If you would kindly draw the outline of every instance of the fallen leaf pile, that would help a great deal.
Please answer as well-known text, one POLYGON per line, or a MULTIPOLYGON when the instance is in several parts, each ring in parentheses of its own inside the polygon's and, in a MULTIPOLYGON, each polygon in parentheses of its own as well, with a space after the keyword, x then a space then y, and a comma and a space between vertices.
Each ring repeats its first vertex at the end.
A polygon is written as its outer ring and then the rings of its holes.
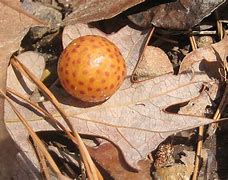
MULTIPOLYGON (((137 28, 127 21, 122 25, 108 33, 104 33, 93 24, 83 24, 78 22, 88 22, 110 18, 144 1, 143 0, 125 1, 104 1, 100 0, 86 1, 70 1, 60 0, 60 3, 72 8, 72 12, 62 21, 58 19, 52 22, 58 22, 65 25, 62 34, 62 45, 64 49, 73 39, 86 35, 97 35, 107 38, 119 48, 126 62, 127 75, 120 89, 106 101, 95 105, 77 100, 65 92, 58 82, 54 84, 49 88, 58 100, 75 130, 82 135, 89 135, 98 139, 102 143, 96 147, 88 146, 88 150, 95 161, 106 169, 115 179, 136 178, 150 179, 150 163, 147 156, 172 134, 211 123, 214 120, 204 117, 205 108, 212 105, 210 100, 215 100, 219 93, 219 83, 223 80, 224 68, 221 59, 228 55, 228 36, 217 43, 197 49, 186 55, 181 64, 178 75, 174 75, 172 65, 164 51, 157 47, 147 46, 152 30, 144 30, 137 28), (126 170, 129 169, 140 172, 136 175, 126 170)), ((0 58, 0 90, 10 88, 33 100, 32 95, 38 88, 26 77, 9 64, 10 56, 17 51, 20 53, 16 58, 33 73, 37 78, 41 79, 45 66, 45 60, 41 54, 34 51, 20 52, 20 43, 30 27, 43 23, 26 14, 17 3, 4 1, 0 1, 2 24, 0 28, 0 58)), ((0 145, 6 148, 0 150, 0 176, 5 178, 14 177, 18 179, 40 179, 39 162, 33 147, 28 139, 29 135, 8 103, 0 98, 0 117, 5 120, 0 122, 0 145), (15 160, 15 165, 11 166, 15 160), (19 166, 23 166, 22 171, 19 166)), ((191 3, 184 1, 178 1, 150 8, 146 11, 129 15, 129 19, 140 26, 148 26, 152 23, 159 27, 175 29, 187 29, 197 24, 217 7, 225 2, 221 0, 213 3, 198 12, 204 12, 199 16, 191 12, 199 7, 199 0, 191 3), (188 12, 191 16, 190 21, 186 20, 188 12), (167 22, 170 16, 173 23, 167 22), (141 22, 143 16, 147 17, 141 22)), ((15 96, 10 95, 16 108, 27 121, 35 132, 50 131, 57 131, 56 126, 52 124, 46 116, 34 109, 27 103, 15 96)), ((58 120, 61 124, 66 125, 66 123, 50 101, 46 100, 39 101, 39 105, 44 108, 58 120)), ((186 164, 185 168, 192 166, 187 175, 189 177, 193 170, 193 162, 185 157, 186 164)), ((26 8, 36 13, 36 8, 31 4, 26 8)), ((183 167, 178 166, 171 168, 171 172, 183 167)), ((44 4, 39 4, 40 10, 47 1, 40 1, 44 4)), ((26 5, 34 2, 24 1, 26 5)), ((104 28, 109 31, 109 27, 104 28)))
MULTIPOLYGON (((72 98, 64 94, 60 95, 58 87, 53 88, 53 92, 62 104, 62 107, 66 112, 74 128, 80 133, 93 135, 105 138, 116 144, 121 150, 128 164, 137 169, 139 168, 137 164, 139 160, 146 158, 147 154, 157 147, 163 140, 173 133, 205 124, 210 123, 211 120, 203 117, 199 117, 186 114, 181 114, 165 111, 170 106, 188 101, 201 95, 204 86, 210 88, 213 86, 218 86, 218 82, 204 72, 212 70, 201 68, 204 62, 199 59, 191 66, 190 71, 186 71, 177 75, 167 74, 153 78, 153 79, 129 85, 129 79, 125 79, 125 85, 107 101, 99 105, 91 107, 81 104, 72 98)), ((27 152, 31 159, 36 159, 33 155, 32 150, 26 140, 26 133, 19 122, 17 122, 17 117, 13 114, 9 108, 5 112, 5 120, 10 131, 16 142, 27 152)), ((30 121, 30 125, 37 131, 46 130, 53 130, 53 128, 38 114, 23 106, 17 106, 24 117, 30 121)), ((61 117, 49 102, 43 102, 44 107, 58 119, 62 121, 61 117)), ((216 45, 224 47, 228 43, 225 39, 216 45)), ((133 66, 138 62, 130 62, 127 59, 127 63, 133 66)), ((203 54, 205 59, 212 59, 207 54, 203 54)), ((218 63, 216 57, 212 57, 214 64, 218 63)), ((122 46, 120 48, 127 57, 122 46)), ((191 53, 204 52, 199 50, 191 53)), ((210 94, 212 98, 216 94, 210 94)), ((80 25, 79 31, 82 29, 80 25)))
MULTIPOLYGON (((21 41, 24 36, 28 31, 30 27, 37 25, 42 25, 42 23, 36 19, 32 17, 27 16, 21 9, 19 1, 10 1, 2 0, 0 3, 1 13, 0 20, 1 18, 0 33, 0 40, 1 38, 0 47, 0 88, 5 90, 6 84, 7 72, 7 68, 10 58, 13 53, 19 49, 21 41)), ((38 176, 38 172, 33 166, 31 162, 20 149, 14 141, 13 141, 6 128, 3 120, 4 118, 4 99, 0 98, 0 134, 0 143, 1 147, 5 147, 0 149, 0 168, 1 170, 0 175, 1 179, 20 178, 33 178, 38 176)))

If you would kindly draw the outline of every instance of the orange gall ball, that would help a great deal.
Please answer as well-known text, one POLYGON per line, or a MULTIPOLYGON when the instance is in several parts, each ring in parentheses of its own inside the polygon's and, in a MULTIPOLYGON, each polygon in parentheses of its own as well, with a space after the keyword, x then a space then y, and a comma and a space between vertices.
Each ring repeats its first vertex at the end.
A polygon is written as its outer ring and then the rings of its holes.
POLYGON ((58 75, 61 83, 65 90, 74 97, 86 102, 99 102, 103 101, 107 99, 115 93, 122 83, 125 77, 126 73, 126 69, 125 62, 118 48, 111 42, 105 38, 100 36, 92 35, 88 35, 86 36, 82 36, 72 41, 65 49, 62 53, 59 60, 58 67, 58 75))

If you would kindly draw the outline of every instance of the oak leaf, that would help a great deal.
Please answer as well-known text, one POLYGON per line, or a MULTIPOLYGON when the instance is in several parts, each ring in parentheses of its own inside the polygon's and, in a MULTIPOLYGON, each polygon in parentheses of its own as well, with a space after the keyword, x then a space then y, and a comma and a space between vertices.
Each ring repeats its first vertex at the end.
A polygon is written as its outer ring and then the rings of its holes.
POLYGON ((140 3, 144 1, 145 0, 134 0, 130 1, 126 0, 117 1, 113 0, 91 0, 89 1, 67 1, 67 3, 72 5, 73 9, 73 12, 67 16, 64 20, 65 25, 66 24, 75 24, 76 22, 87 23, 92 21, 96 21, 113 17, 118 14, 126 10, 131 7, 140 3))
MULTIPOLYGON (((137 168, 137 162, 142 159, 146 158, 147 154, 154 149, 164 140, 173 133, 205 124, 210 123, 211 119, 184 114, 179 114, 165 111, 169 106, 185 102, 200 95, 200 92, 203 86, 215 82, 205 74, 197 73, 193 77, 191 73, 186 73, 176 76, 169 74, 158 77, 148 81, 134 84, 127 88, 122 88, 108 100, 104 103, 93 107, 85 107, 76 100, 68 96, 64 95, 64 103, 62 107, 66 112, 74 128, 81 133, 93 135, 106 138, 116 144, 121 150, 125 159, 132 167, 137 168)), ((5 119, 10 130, 17 143, 31 156, 33 151, 29 148, 29 144, 26 140, 27 136, 21 125, 17 120, 17 117, 11 113, 5 119)), ((36 131, 47 130, 54 130, 43 118, 40 114, 37 114, 23 106, 19 107, 21 112, 26 119, 30 120, 30 124, 36 131)), ((42 103, 59 121, 63 122, 61 117, 49 102, 42 103)), ((55 95, 62 101, 60 93, 60 89, 56 87, 55 91, 55 95)), ((128 85, 129 78, 124 82, 128 85)))
POLYGON ((204 18, 208 16, 216 9, 220 6, 225 3, 225 0, 216 0, 211 2, 199 0, 178 0, 173 2, 163 3, 157 4, 160 2, 151 1, 147 1, 140 4, 132 9, 131 12, 132 14, 128 16, 131 21, 138 25, 142 27, 147 27, 153 25, 160 28, 170 29, 177 30, 188 30, 194 26, 200 23, 204 18))
MULTIPOLYGON (((55 86, 52 91, 62 104, 61 104, 73 126, 79 133, 102 137, 114 143, 120 148, 127 163, 134 168, 139 168, 137 163, 142 159, 145 159, 148 153, 155 149, 158 145, 170 135, 177 132, 210 123, 212 120, 204 117, 186 114, 182 114, 172 111, 170 107, 187 102, 199 96, 205 91, 213 86, 218 86, 218 82, 206 73, 212 69, 209 67, 204 68, 206 63, 200 59, 193 62, 190 70, 184 71, 176 76, 170 73, 145 81, 139 83, 131 84, 129 78, 125 80, 123 86, 109 99, 104 103, 93 106, 89 106, 80 102, 66 94, 59 86, 55 86)), ((25 152, 33 162, 37 162, 29 142, 26 141, 27 136, 26 132, 18 121, 16 116, 12 113, 5 115, 5 119, 12 135, 18 144, 25 152)), ((55 129, 44 119, 42 115, 24 106, 16 105, 24 117, 29 120, 30 125, 37 131, 51 130, 55 129)), ((50 102, 44 102, 43 106, 61 122, 64 124, 62 119, 50 102)), ((134 67, 137 62, 135 58, 133 62, 127 55, 126 62, 129 66, 134 67)), ((211 97, 215 97, 214 93, 218 93, 212 90, 213 94, 207 93, 211 97)), ((219 63, 215 57, 213 63, 219 63)), ((120 45, 121 52, 124 52, 120 45)), ((208 59, 205 53, 204 58, 208 59)), ((124 47, 129 46, 124 43, 124 47)), ((84 29, 82 25, 80 29, 84 29)), ((92 31, 87 29, 89 33, 92 31)), ((131 68, 128 70, 131 72, 131 68)))

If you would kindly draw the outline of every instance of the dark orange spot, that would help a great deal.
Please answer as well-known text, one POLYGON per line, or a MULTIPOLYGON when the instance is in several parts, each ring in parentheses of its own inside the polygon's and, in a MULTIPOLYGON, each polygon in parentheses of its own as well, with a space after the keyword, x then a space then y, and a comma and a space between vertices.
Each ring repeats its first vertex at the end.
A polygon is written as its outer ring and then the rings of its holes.
POLYGON ((84 74, 88 74, 88 70, 83 70, 82 74, 83 73, 84 74))
POLYGON ((96 89, 97 93, 98 92, 102 90, 99 88, 96 89))
POLYGON ((107 51, 110 52, 111 52, 111 49, 110 48, 106 48, 107 51))
POLYGON ((79 91, 80 94, 85 94, 85 92, 83 91, 79 91))
POLYGON ((66 57, 68 58, 65 60, 70 61, 70 57, 66 57))
POLYGON ((107 90, 109 88, 107 86, 103 89, 107 90))
POLYGON ((94 99, 97 97, 95 96, 90 96, 94 99))
POLYGON ((98 69, 96 71, 97 74, 100 74, 101 71, 98 69))
POLYGON ((70 85, 71 90, 72 89, 75 89, 75 86, 74 85, 70 85))
POLYGON ((76 61, 77 64, 80 64, 81 62, 80 58, 79 60, 78 58, 76 61))
POLYGON ((63 71, 63 67, 61 67, 60 69, 61 73, 63 71))
POLYGON ((88 87, 88 91, 92 91, 92 88, 90 87, 88 87))
POLYGON ((81 42, 80 41, 82 42, 85 41, 85 37, 80 37, 81 38, 77 41, 81 42))
POLYGON ((78 81, 79 86, 80 85, 84 85, 85 84, 81 81, 78 81))
POLYGON ((110 89, 113 89, 114 88, 114 84, 111 84, 110 89))
POLYGON ((75 53, 77 50, 78 49, 74 48, 70 51, 73 53, 75 53))
POLYGON ((66 83, 69 84, 69 79, 66 79, 66 83))
POLYGON ((105 72, 105 75, 108 76, 111 74, 109 72, 105 72))
POLYGON ((75 65, 75 61, 72 61, 72 64, 75 65))
POLYGON ((89 80, 91 83, 95 81, 95 78, 91 77, 93 78, 90 78, 89 80))
POLYGON ((69 71, 67 70, 65 70, 65 74, 68 75, 69 73, 69 71))
POLYGON ((94 49, 100 47, 97 45, 92 45, 92 49, 93 47, 94 49))
POLYGON ((98 41, 99 46, 103 46, 103 41, 98 41))
POLYGON ((70 65, 68 64, 67 62, 65 65, 66 67, 70 65))
POLYGON ((122 76, 126 75, 125 74, 124 70, 123 72, 122 70, 122 76))
POLYGON ((76 77, 76 73, 74 72, 72 73, 73 77, 76 77))
POLYGON ((75 47, 76 49, 80 47, 80 44, 77 44, 75 47))
POLYGON ((115 65, 113 64, 110 65, 111 68, 115 68, 115 65))
POLYGON ((88 40, 92 43, 96 40, 93 39, 88 40))
POLYGON ((117 58, 117 62, 120 63, 121 62, 120 58, 117 58))
POLYGON ((105 83, 106 81, 104 78, 102 81, 101 79, 101 83, 105 83))
POLYGON ((110 46, 110 44, 106 41, 104 41, 105 46, 110 46))
POLYGON ((117 78, 117 80, 120 80, 120 75, 118 75, 117 78))
POLYGON ((119 67, 118 65, 117 70, 120 70, 120 66, 119 67))

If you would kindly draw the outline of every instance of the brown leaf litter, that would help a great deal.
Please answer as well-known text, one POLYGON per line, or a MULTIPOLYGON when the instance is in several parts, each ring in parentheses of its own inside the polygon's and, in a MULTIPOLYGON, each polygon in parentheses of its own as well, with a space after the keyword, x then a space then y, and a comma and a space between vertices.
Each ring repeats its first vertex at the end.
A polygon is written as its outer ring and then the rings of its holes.
MULTIPOLYGON (((41 25, 41 21, 30 17, 21 9, 19 1, 10 0, 12 1, 1 0, 0 3, 1 12, 0 13, 1 24, 0 29, 0 37, 1 41, 0 46, 0 86, 3 91, 6 85, 6 80, 7 68, 10 58, 13 53, 19 49, 21 41, 24 36, 28 31, 31 26, 37 25, 41 25)), ((6 129, 5 124, 3 120, 4 112, 4 100, 0 97, 0 143, 1 147, 0 154, 0 173, 2 179, 17 178, 25 179, 26 178, 30 179, 39 176, 39 173, 31 162, 19 148, 15 142, 14 142, 6 129)))
MULTIPOLYGON (((206 74, 208 69, 201 68, 203 62, 199 60, 190 67, 191 71, 186 71, 178 75, 166 74, 144 82, 129 85, 129 79, 125 79, 125 84, 117 93, 104 103, 93 107, 84 106, 74 99, 66 95, 62 98, 58 87, 52 90, 61 103, 66 112, 74 128, 79 132, 84 134, 88 134, 105 138, 116 144, 121 150, 127 163, 134 168, 140 168, 137 164, 141 159, 145 159, 147 155, 154 149, 166 138, 173 133, 205 124, 210 123, 212 119, 184 114, 180 114, 172 112, 168 112, 167 108, 173 105, 188 101, 201 95, 202 91, 205 86, 209 89, 213 86, 218 86, 217 81, 206 74)), ((16 141, 27 153, 30 158, 36 162, 34 154, 27 141, 22 141, 27 136, 14 114, 9 111, 5 114, 5 118, 7 125, 16 141)), ((36 131, 45 130, 54 130, 41 116, 22 106, 18 106, 18 108, 25 118, 30 120, 30 124, 36 131)), ((42 104, 62 123, 62 118, 57 113, 53 106, 47 101, 42 104)), ((224 40, 216 44, 223 46, 224 40)), ((214 94, 209 94, 210 97, 214 97, 214 94)), ((203 58, 207 59, 206 54, 203 58)), ((218 62, 216 58, 214 63, 218 62)))

